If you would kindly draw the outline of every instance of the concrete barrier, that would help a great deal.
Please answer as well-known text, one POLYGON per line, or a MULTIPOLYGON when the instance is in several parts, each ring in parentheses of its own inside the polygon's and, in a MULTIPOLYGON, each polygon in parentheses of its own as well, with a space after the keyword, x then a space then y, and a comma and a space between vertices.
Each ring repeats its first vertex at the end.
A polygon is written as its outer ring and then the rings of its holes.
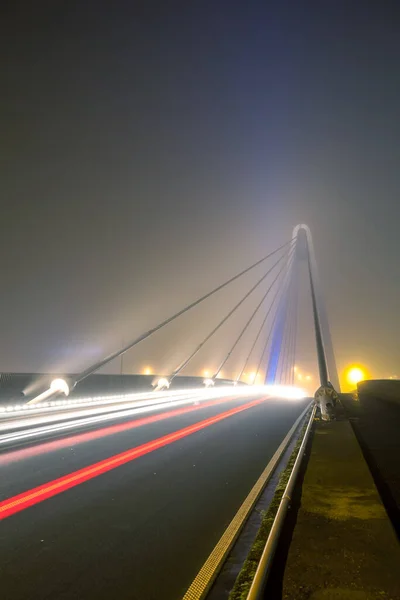
POLYGON ((395 403, 400 405, 400 380, 367 380, 359 383, 357 387, 359 396, 364 397, 371 397, 395 403))

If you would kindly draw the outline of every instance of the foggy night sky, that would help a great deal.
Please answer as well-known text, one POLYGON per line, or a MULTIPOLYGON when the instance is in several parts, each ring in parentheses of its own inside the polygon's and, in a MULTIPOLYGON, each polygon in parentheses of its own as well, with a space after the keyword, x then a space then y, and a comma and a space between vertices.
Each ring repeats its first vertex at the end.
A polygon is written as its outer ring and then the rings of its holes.
MULTIPOLYGON (((377 376, 400 375, 399 265, 400 183, 400 13, 397 2, 299 1, 127 2, 13 2, 0 18, 1 208, 0 233, 1 260, 0 371, 79 370, 150 327, 202 293, 290 238, 294 225, 307 222, 312 231, 339 369, 360 360, 377 376)), ((205 334, 211 308, 191 317, 181 326, 126 357, 127 370, 135 371, 160 356, 157 368, 169 368, 205 334)), ((307 367, 314 370, 312 337, 302 341, 307 367)), ((229 294, 212 306, 222 316, 229 294)))

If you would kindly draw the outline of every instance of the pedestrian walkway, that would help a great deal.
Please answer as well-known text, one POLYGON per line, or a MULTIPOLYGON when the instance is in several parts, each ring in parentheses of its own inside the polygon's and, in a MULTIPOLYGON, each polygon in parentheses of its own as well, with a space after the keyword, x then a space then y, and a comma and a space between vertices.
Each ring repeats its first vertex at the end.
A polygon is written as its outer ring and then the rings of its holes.
POLYGON ((339 420, 330 422, 316 421, 310 456, 303 484, 301 503, 286 566, 283 585, 283 599, 290 600, 400 600, 400 545, 380 499, 371 475, 349 421, 343 417, 339 420))

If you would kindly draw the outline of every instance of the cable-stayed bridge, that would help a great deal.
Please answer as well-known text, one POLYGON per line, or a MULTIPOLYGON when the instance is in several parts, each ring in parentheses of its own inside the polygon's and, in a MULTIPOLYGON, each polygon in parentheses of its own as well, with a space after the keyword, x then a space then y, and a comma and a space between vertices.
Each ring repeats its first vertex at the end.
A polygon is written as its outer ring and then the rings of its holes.
POLYGON ((2 485, 0 501, 2 578, 6 598, 102 598, 110 595, 145 600, 228 598, 239 571, 232 568, 238 547, 245 558, 255 536, 254 515, 261 515, 273 495, 278 474, 284 470, 291 455, 295 463, 256 573, 246 598, 261 598, 287 510, 316 413, 329 422, 335 417, 336 403, 340 390, 335 358, 311 234, 306 225, 298 225, 286 242, 212 289, 92 365, 84 365, 80 373, 41 377, 2 375, 3 397, 12 384, 14 393, 20 383, 20 399, 0 404, 0 462, 2 485), (141 344, 158 336, 162 330, 230 288, 242 278, 248 278, 238 298, 233 293, 222 314, 200 324, 196 341, 173 366, 154 375, 97 375, 133 351, 140 353, 141 344), (303 392, 296 377, 302 316, 299 304, 301 293, 307 300, 315 344, 315 365, 318 376, 311 394, 303 392), (214 367, 199 377, 191 370, 199 357, 214 367), (227 341, 217 358, 210 358, 215 338, 222 335, 227 341), (235 374, 230 365, 235 360, 235 374))

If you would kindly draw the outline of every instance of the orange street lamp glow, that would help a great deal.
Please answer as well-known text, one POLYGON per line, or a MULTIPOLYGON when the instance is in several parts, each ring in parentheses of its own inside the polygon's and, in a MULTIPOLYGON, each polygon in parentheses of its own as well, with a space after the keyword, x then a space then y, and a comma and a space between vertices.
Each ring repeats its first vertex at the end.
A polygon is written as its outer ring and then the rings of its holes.
POLYGON ((359 367, 354 366, 349 369, 347 373, 347 382, 352 385, 356 385, 360 382, 364 380, 366 376, 364 371, 359 367))

